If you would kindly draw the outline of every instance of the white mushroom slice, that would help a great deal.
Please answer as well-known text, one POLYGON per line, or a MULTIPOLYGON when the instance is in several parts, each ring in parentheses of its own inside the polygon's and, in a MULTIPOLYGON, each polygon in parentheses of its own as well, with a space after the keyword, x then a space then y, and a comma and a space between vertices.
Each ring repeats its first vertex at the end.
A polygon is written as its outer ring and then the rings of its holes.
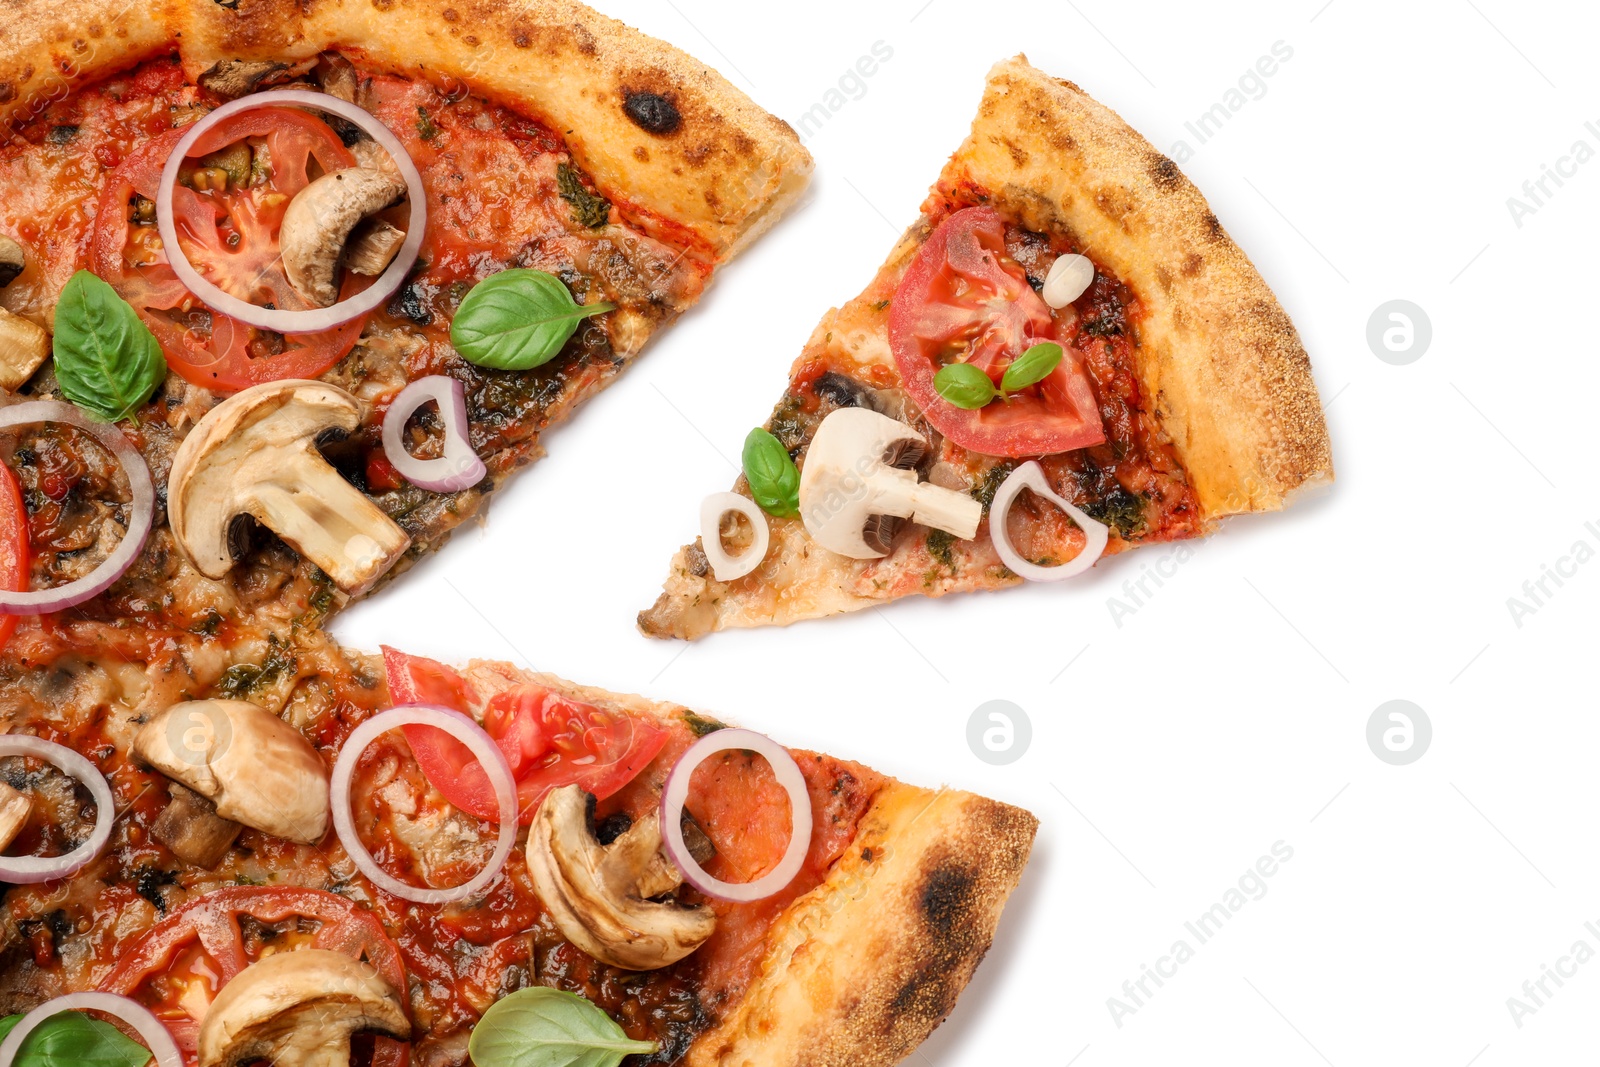
POLYGON ((289 1067, 349 1067, 352 1035, 366 1031, 405 1041, 412 1031, 398 992, 389 986, 372 966, 334 951, 313 948, 279 952, 252 963, 225 985, 205 1014, 198 1033, 198 1067, 237 1067, 258 1061, 289 1067))
POLYGON ((192 790, 214 805, 217 816, 299 843, 316 844, 326 833, 330 815, 328 767, 309 741, 291 725, 261 707, 245 701, 216 699, 178 703, 152 717, 136 734, 131 748, 141 760, 192 790))
POLYGON ((340 262, 347 269, 356 274, 367 276, 381 275, 395 257, 405 240, 405 232, 381 219, 374 218, 365 220, 356 226, 345 244, 340 262))
POLYGON ((966 494, 921 481, 915 468, 928 451, 926 441, 906 424, 866 408, 843 408, 828 415, 818 427, 804 457, 799 488, 799 506, 802 519, 813 539, 829 550, 851 558, 870 559, 886 556, 900 520, 906 518, 966 540, 975 536, 982 517, 982 503, 966 494))
POLYGON ((280 247, 285 274, 294 290, 312 307, 329 307, 337 301, 339 288, 336 278, 336 270, 349 235, 358 222, 398 201, 407 193, 405 181, 375 168, 353 167, 322 175, 295 195, 285 212, 280 233, 280 247))
POLYGON ((25 251, 18 241, 0 234, 0 288, 5 288, 21 274, 26 265, 25 251))
POLYGON ((651 970, 667 966, 695 951, 715 931, 715 914, 708 908, 652 901, 641 896, 641 884, 657 896, 681 883, 682 875, 670 867, 671 879, 663 879, 660 861, 661 837, 657 815, 653 812, 608 846, 602 846, 594 836, 587 794, 576 784, 554 790, 545 798, 530 827, 526 856, 536 890, 561 932, 576 946, 603 963, 627 970, 651 970))
POLYGON ((702 549, 717 581, 731 581, 749 574, 766 557, 770 540, 770 530, 765 515, 753 501, 737 493, 723 492, 707 496, 700 507, 702 549), (742 514, 752 527, 752 542, 736 556, 729 553, 723 543, 722 520, 730 513, 742 514))
POLYGON ((233 566, 232 526, 237 516, 250 515, 323 570, 340 589, 353 596, 367 590, 409 546, 409 538, 384 512, 350 484, 318 454, 317 441, 325 432, 353 432, 361 422, 361 403, 343 389, 312 381, 288 380, 250 387, 209 411, 184 440, 174 456, 168 487, 169 523, 180 549, 203 575, 218 580, 233 566))
POLYGON ((31 321, 0 307, 0 388, 14 392, 29 380, 50 354, 51 346, 49 333, 31 321))
POLYGON ((1041 294, 1045 302, 1053 309, 1061 309, 1077 300, 1093 283, 1095 275, 1094 264, 1086 257, 1075 253, 1058 257, 1049 271, 1041 294))
POLYGON ((0 783, 0 852, 11 845, 25 825, 32 811, 32 801, 28 796, 4 783, 0 783))

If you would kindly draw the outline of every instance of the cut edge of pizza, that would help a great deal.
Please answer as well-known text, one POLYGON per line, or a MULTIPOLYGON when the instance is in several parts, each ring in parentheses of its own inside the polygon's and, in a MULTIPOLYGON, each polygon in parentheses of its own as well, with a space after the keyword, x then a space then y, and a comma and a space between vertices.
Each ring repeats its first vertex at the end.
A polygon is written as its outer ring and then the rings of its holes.
POLYGON ((824 316, 791 369, 789 387, 766 424, 746 441, 744 471, 731 493, 707 498, 699 538, 676 553, 662 594, 637 620, 646 635, 692 639, 723 628, 776 625, 871 607, 899 597, 992 589, 1032 580, 1061 580, 1136 544, 1204 536, 1226 516, 1281 509, 1298 495, 1334 479, 1330 443, 1307 355, 1290 318, 1179 167, 1113 113, 1070 82, 1049 78, 1019 55, 992 68, 970 135, 945 168, 913 225, 862 294, 824 316))

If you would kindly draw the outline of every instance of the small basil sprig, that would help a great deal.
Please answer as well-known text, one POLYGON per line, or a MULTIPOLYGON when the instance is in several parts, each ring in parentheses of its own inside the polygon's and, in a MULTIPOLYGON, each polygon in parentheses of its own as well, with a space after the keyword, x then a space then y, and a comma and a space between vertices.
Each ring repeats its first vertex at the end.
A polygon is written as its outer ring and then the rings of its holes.
POLYGON ((167 376, 167 366, 159 343, 131 306, 107 283, 86 270, 78 270, 64 286, 55 313, 53 348, 54 370, 63 395, 95 419, 112 423, 126 418, 145 403, 167 376))
POLYGON ((799 473, 788 451, 776 437, 766 430, 758 427, 750 431, 744 443, 742 454, 743 468, 754 500, 764 511, 775 516, 792 518, 798 516, 799 473))
POLYGON ((972 364, 961 362, 945 365, 934 376, 935 389, 941 397, 954 406, 967 410, 980 409, 993 401, 1037 383, 1051 374, 1064 359, 1064 349, 1054 342, 1042 342, 1034 345, 1007 366, 998 390, 986 373, 972 364))
MULTIPOLYGON (((128 1038, 113 1026, 78 1012, 67 1011, 46 1020, 26 1037, 17 1057, 9 1067, 145 1067, 152 1058, 149 1050, 128 1038)), ((4 1039, 21 1019, 21 1014, 0 1018, 0 1042, 4 1039)))
POLYGON ((544 271, 519 268, 502 271, 477 284, 464 298, 451 324, 451 342, 461 355, 476 365, 505 370, 525 370, 540 366, 557 355, 583 319, 616 309, 612 303, 578 305, 562 280, 544 271))
POLYGON ((631 1040, 617 1023, 593 1003, 574 994, 547 987, 535 986, 515 991, 490 1007, 480 1019, 469 1039, 469 1054, 475 1067, 615 1067, 626 1055, 654 1053, 658 1044, 631 1040))

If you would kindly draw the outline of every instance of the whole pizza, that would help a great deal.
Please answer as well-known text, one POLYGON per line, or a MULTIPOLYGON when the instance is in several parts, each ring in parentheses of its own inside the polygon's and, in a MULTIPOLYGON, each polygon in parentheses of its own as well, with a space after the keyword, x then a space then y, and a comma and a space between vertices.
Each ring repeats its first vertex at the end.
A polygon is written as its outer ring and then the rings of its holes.
MULTIPOLYGON (((569 0, 174 0, 138 10, 77 0, 19 0, 0 10, 0 854, 0 1065, 475 1067, 897 1064, 946 1018, 986 951, 1028 860, 1038 820, 1025 810, 958 790, 907 785, 846 757, 796 749, 710 714, 484 661, 454 666, 403 651, 415 634, 373 653, 339 647, 327 620, 435 550, 543 451, 543 435, 607 385, 801 194, 812 164, 794 132, 693 58, 569 0)), ((993 72, 972 134, 873 283, 818 327, 771 418, 747 439, 740 482, 701 507, 701 537, 681 552, 644 632, 690 638, 724 627, 790 622, 894 599, 1071 577, 1124 547, 1205 534, 1225 515, 1273 508, 1332 472, 1306 353, 1270 291, 1176 167, 1102 106, 1016 59, 993 72)))

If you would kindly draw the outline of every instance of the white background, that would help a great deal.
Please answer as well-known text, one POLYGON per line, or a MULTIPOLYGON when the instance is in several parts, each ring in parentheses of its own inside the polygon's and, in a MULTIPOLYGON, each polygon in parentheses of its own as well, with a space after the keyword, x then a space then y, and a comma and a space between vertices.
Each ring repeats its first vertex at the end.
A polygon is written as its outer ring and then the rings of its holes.
POLYGON ((794 122, 881 40, 894 55, 808 142, 818 168, 806 203, 739 259, 623 380, 545 442, 551 455, 514 481, 482 530, 470 529, 405 581, 339 619, 339 636, 367 649, 385 641, 446 658, 503 657, 609 688, 684 702, 802 745, 857 758, 911 782, 967 787, 1032 809, 1043 822, 1033 859, 990 954, 950 1020, 911 1060, 944 1067, 995 1062, 1483 1065, 1593 1062, 1600 961, 1584 966, 1518 1028, 1505 1002, 1600 924, 1593 649, 1600 560, 1584 566, 1518 627, 1506 602, 1600 525, 1592 433, 1598 375, 1591 317, 1600 161, 1586 163, 1518 227, 1505 202, 1582 139, 1600 150, 1594 10, 1487 0, 1195 3, 814 0, 784 5, 708 0, 607 0, 607 11, 712 63, 768 109, 794 122), (1195 154, 1183 167, 1282 299, 1310 350, 1334 440, 1338 486, 1284 514, 1229 522, 1119 627, 1107 603, 1170 549, 1136 551, 1066 585, 921 601, 785 629, 719 634, 691 646, 641 638, 633 616, 655 598, 673 550, 693 536, 700 497, 730 485, 744 432, 765 419, 815 321, 866 283, 967 129, 989 64, 1023 49, 1045 71, 1074 80, 1168 152, 1185 139, 1195 154), (989 767, 967 748, 966 719, 982 701, 1011 699, 1032 717, 1032 747, 1011 767, 989 767), (1380 763, 1364 739, 1368 716, 1389 699, 1414 700, 1433 720, 1432 748, 1409 767, 1380 763), (1432 318, 1432 347, 1407 367, 1380 362, 1365 341, 1368 316, 1395 297, 1415 301, 1432 318), (1184 930, 1280 839, 1295 853, 1218 935, 1203 946, 1184 930), (1280 40, 1294 55, 1208 144, 1184 130, 1280 40), (1197 951, 1137 1012, 1114 1023, 1106 1002, 1182 937, 1197 951))

